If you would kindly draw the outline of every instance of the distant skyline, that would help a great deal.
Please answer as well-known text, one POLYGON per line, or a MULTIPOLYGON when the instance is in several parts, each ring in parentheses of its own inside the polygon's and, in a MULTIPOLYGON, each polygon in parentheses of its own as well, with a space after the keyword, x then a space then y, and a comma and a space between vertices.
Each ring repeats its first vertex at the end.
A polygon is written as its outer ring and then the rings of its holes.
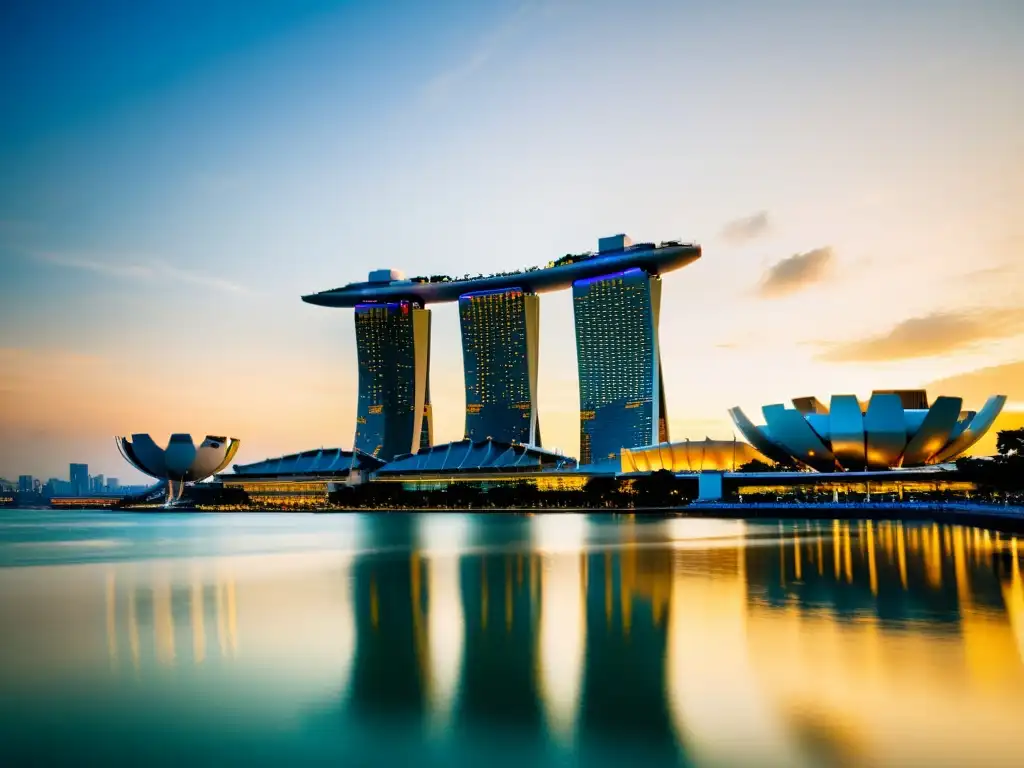
MULTIPOLYGON (((665 277, 660 332, 671 438, 732 437, 727 412, 802 396, 928 386, 930 395, 964 395, 970 408, 997 391, 1009 395, 1009 418, 1024 421, 1024 222, 1019 215, 1024 193, 1024 5, 1014 1, 710 2, 542 0, 522 3, 193 2, 147 7, 121 0, 82 4, 15 0, 0 8, 0 278, 0 476, 63 477, 74 460, 128 483, 143 482, 118 456, 111 436, 136 432, 239 436, 239 463, 321 446, 352 447, 356 398, 356 357, 352 312, 304 305, 299 296, 364 278, 370 268, 395 267, 411 274, 491 272, 541 264, 560 255, 595 248, 599 237, 625 231, 637 240, 692 239, 704 245, 700 262, 665 277)), ((578 455, 579 407, 570 292, 541 296, 538 405, 546 446, 578 455)), ((464 391, 457 307, 434 307, 431 382, 436 443, 462 438, 464 391)))

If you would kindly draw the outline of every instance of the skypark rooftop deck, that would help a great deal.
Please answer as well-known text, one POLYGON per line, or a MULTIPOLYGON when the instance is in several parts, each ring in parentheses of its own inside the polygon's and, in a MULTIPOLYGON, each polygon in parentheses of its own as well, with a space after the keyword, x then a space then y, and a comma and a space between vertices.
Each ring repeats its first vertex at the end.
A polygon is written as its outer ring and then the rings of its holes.
POLYGON ((354 307, 359 304, 414 299, 424 305, 455 301, 463 294, 514 288, 536 293, 567 289, 577 280, 597 277, 631 268, 640 268, 652 274, 664 274, 689 264, 701 257, 701 248, 698 244, 667 241, 657 245, 653 243, 630 244, 625 237, 623 247, 609 248, 604 245, 609 239, 602 240, 602 250, 575 255, 567 255, 544 266, 514 272, 458 278, 440 276, 394 279, 394 272, 382 270, 382 279, 372 279, 379 273, 371 273, 371 281, 353 283, 334 289, 303 296, 303 302, 330 307, 354 307))

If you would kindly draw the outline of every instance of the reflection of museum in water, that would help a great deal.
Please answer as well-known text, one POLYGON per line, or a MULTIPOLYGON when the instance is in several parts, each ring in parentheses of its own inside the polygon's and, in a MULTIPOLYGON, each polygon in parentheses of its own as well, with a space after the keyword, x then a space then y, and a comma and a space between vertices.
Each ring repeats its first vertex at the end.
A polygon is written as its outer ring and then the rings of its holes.
MULTIPOLYGON (((99 654, 110 677, 157 682, 168 668, 213 665, 223 674, 282 687, 281 701, 238 704, 256 709, 288 703, 370 723, 412 718, 428 734, 475 728, 513 730, 528 742, 607 750, 606 739, 653 756, 703 755, 727 760, 765 749, 798 760, 832 750, 870 760, 885 754, 894 759, 915 735, 940 749, 943 723, 961 717, 967 707, 1015 744, 1024 635, 1024 592, 1017 558, 996 556, 1017 542, 973 529, 891 524, 802 523, 794 527, 677 520, 632 524, 627 541, 582 552, 580 546, 601 533, 601 523, 541 516, 522 522, 520 547, 493 548, 476 537, 472 520, 436 517, 387 522, 389 535, 415 541, 413 555, 352 556, 333 553, 76 566, 84 576, 65 584, 65 612, 9 629, 14 652, 5 664, 38 662, 34 684, 47 685, 49 664, 66 649, 45 637, 78 637, 65 664, 94 667, 99 654), (925 617, 949 628, 944 642, 904 630, 925 617), (949 665, 967 669, 966 690, 942 691, 949 665)), ((199 711, 220 706, 214 689, 192 703, 199 711)), ((372 542, 378 523, 368 520, 365 539, 372 542)))

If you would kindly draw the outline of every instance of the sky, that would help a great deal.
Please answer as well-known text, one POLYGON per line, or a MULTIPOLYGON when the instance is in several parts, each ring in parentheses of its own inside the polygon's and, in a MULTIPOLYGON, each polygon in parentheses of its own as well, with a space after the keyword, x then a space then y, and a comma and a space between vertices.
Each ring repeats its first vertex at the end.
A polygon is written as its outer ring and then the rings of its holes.
MULTIPOLYGON (((1008 394, 1010 411, 1024 411, 1024 3, 1008 2, 680 0, 374 3, 286 0, 153 3, 8 0, 0 15, 0 476, 67 477, 69 462, 87 461, 93 472, 141 481, 114 449, 114 434, 227 434, 241 438, 240 463, 322 446, 351 448, 356 407, 356 352, 351 311, 304 305, 299 296, 365 278, 368 269, 391 267, 415 274, 503 271, 594 248, 600 236, 624 232, 638 240, 693 239, 703 244, 703 259, 665 277, 660 330, 671 438, 733 437, 726 409, 739 404, 749 412, 793 397, 928 386, 930 394, 962 394, 974 408, 989 394, 1008 394)), ((570 294, 542 296, 539 406, 546 446, 578 454, 578 393, 570 294)), ((453 304, 434 307, 431 380, 437 443, 462 438, 465 402, 457 313, 453 304)))

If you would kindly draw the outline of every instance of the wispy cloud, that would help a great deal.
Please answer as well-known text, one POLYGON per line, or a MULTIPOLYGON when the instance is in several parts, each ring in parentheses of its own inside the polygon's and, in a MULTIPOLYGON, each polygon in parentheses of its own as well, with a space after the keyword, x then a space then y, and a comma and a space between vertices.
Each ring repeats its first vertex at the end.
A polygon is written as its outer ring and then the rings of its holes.
POLYGON ((828 362, 875 362, 935 356, 973 347, 982 342, 1005 338, 1024 332, 1024 308, 948 312, 939 312, 902 321, 885 333, 859 340, 831 345, 829 349, 817 355, 818 360, 828 362))
POLYGON ((54 265, 130 280, 153 282, 170 282, 186 283, 227 293, 238 294, 252 293, 248 288, 240 284, 200 271, 188 270, 176 267, 161 260, 152 258, 125 260, 105 260, 58 253, 47 252, 38 254, 38 259, 54 265))
POLYGON ((721 232, 721 237, 728 242, 738 245, 754 240, 768 233, 771 227, 767 211, 761 211, 754 214, 731 221, 724 225, 721 232))
POLYGON ((1006 394, 1013 404, 1024 404, 1024 361, 1015 361, 1008 363, 974 370, 950 376, 927 384, 929 392, 962 396, 965 403, 980 404, 993 394, 1006 394))
POLYGON ((464 82, 481 69, 498 54, 507 41, 534 15, 544 12, 551 3, 539 2, 523 2, 515 11, 496 26, 478 38, 472 46, 464 50, 461 58, 450 67, 436 74, 427 81, 422 90, 422 96, 426 101, 435 103, 447 97, 459 84, 464 82))
POLYGON ((776 298, 790 294, 819 281, 828 276, 834 260, 834 255, 831 247, 825 246, 803 253, 793 255, 778 262, 768 269, 758 285, 757 292, 761 298, 776 298))
POLYGON ((964 282, 983 283, 997 282, 1021 279, 1022 265, 1018 262, 1009 261, 994 265, 975 269, 966 273, 951 275, 951 279, 960 284, 964 282))

